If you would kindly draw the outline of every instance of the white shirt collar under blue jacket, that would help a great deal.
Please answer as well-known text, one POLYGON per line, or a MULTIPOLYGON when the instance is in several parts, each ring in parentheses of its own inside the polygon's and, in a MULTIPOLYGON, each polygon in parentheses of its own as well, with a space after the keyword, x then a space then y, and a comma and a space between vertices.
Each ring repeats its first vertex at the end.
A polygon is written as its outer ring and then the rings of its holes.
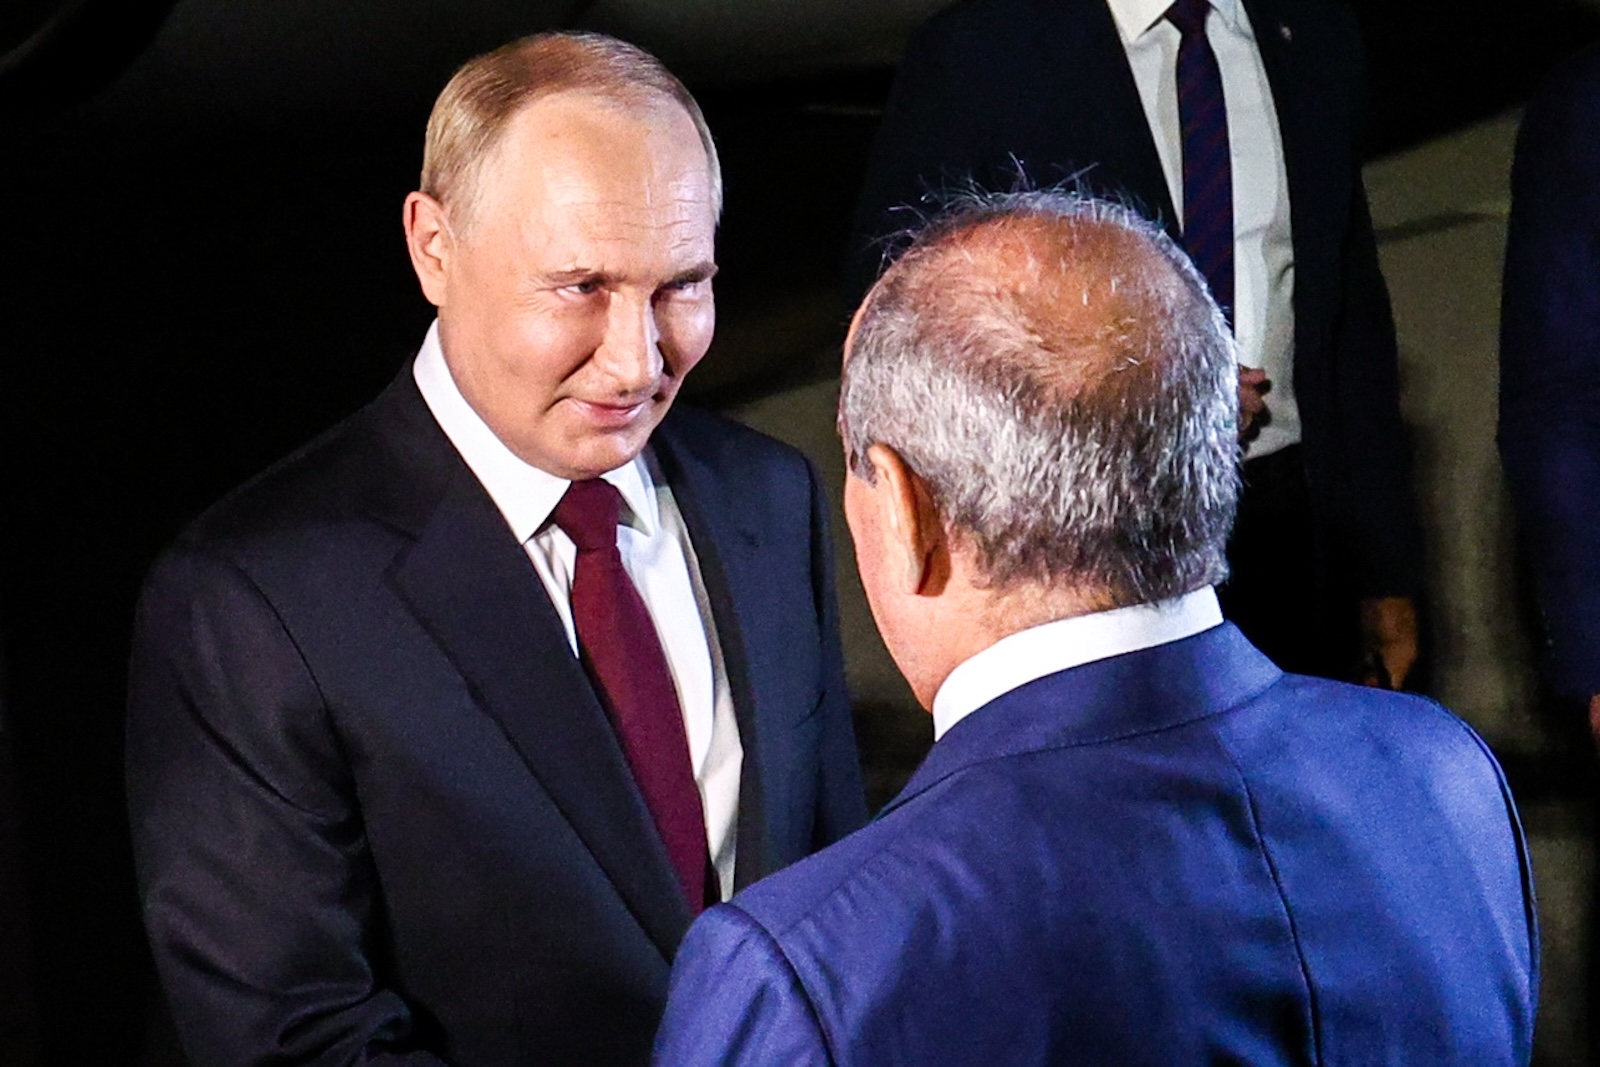
POLYGON ((1046 623, 1012 634, 957 665, 936 693, 932 711, 936 741, 960 720, 1005 693, 1044 676, 1081 665, 1186 638, 1216 626, 1224 620, 1213 588, 1207 587, 1172 600, 1115 609, 1046 623))

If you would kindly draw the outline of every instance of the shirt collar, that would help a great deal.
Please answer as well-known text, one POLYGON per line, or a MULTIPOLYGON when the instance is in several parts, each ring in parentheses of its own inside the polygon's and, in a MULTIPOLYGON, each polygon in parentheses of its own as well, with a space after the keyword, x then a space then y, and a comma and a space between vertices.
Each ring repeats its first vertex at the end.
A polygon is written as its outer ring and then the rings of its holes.
MULTIPOLYGON (((1127 45, 1143 35, 1163 20, 1167 11, 1172 6, 1172 0, 1107 0, 1112 15, 1123 43, 1127 45)), ((1239 32, 1246 32, 1247 24, 1244 20, 1240 0, 1211 0, 1211 6, 1229 27, 1239 32)))
POLYGON ((1171 600, 1132 606, 1049 622, 1008 636, 957 665, 936 693, 932 710, 936 740, 967 715, 1006 693, 1038 678, 1074 667, 1189 637, 1222 623, 1222 614, 1213 588, 1206 587, 1171 600))
MULTIPOLYGON (((533 466, 516 455, 499 439, 461 393, 444 358, 437 320, 430 327, 413 365, 413 376, 430 412, 502 514, 520 544, 526 542, 543 528, 571 482, 533 466)), ((650 537, 656 531, 659 520, 653 479, 643 455, 601 476, 620 490, 625 506, 623 520, 650 537)))

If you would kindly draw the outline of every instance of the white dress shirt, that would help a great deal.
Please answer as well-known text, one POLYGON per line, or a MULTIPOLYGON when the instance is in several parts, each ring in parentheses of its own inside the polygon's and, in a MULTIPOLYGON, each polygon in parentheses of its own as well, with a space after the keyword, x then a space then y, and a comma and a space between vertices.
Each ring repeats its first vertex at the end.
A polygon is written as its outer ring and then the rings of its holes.
MULTIPOLYGON (((1271 420, 1246 450, 1250 459, 1265 455, 1301 440, 1301 424, 1293 386, 1294 313, 1293 308, 1294 267, 1289 201, 1281 138, 1271 91, 1250 22, 1240 0, 1211 0, 1213 15, 1206 20, 1206 35, 1218 61, 1227 109, 1234 204, 1235 248, 1235 306, 1233 316, 1241 366, 1263 368, 1273 386, 1265 398, 1271 420)), ((1176 63, 1181 34, 1164 16, 1172 0, 1108 0, 1136 83, 1179 221, 1184 218, 1181 126, 1179 122, 1176 63)))
POLYGON ((932 710, 936 741, 960 720, 1004 694, 1047 675, 1103 659, 1190 637, 1220 624, 1223 620, 1214 589, 1207 587, 1175 599, 1063 619, 1028 628, 1004 638, 959 664, 936 692, 932 710))
MULTIPOLYGON (((647 449, 644 455, 602 476, 619 490, 625 504, 617 542, 622 561, 655 624, 676 689, 705 818, 708 845, 724 899, 732 895, 742 751, 723 656, 696 555, 680 511, 647 449)), ((504 445, 462 395, 443 356, 436 320, 429 330, 413 366, 414 379, 431 413, 500 511, 518 542, 522 544, 564 627, 572 655, 579 654, 569 597, 576 549, 572 541, 549 519, 570 482, 525 463, 504 445)))

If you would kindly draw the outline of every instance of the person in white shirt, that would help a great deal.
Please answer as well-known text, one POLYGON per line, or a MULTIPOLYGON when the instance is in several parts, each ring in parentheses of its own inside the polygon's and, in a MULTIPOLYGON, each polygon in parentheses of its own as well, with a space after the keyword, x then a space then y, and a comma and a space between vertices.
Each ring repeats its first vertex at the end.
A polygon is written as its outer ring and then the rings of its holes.
POLYGON ((1421 553, 1406 437, 1400 420, 1395 335, 1359 168, 1364 72, 1355 17, 1339 0, 1216 0, 1196 4, 1220 82, 1223 166, 1184 158, 1184 94, 1180 92, 1181 6, 1168 0, 965 0, 936 15, 914 37, 903 60, 864 182, 852 239, 847 298, 857 301, 895 251, 895 235, 951 187, 1011 188, 1019 176, 1037 187, 1061 183, 1129 203, 1179 241, 1200 222, 1186 195, 1186 166, 1203 167, 1199 188, 1231 182, 1232 267, 1218 297, 1237 335, 1245 489, 1229 551, 1231 577, 1221 588, 1224 613, 1281 665, 1297 671, 1400 687, 1417 661, 1421 553))

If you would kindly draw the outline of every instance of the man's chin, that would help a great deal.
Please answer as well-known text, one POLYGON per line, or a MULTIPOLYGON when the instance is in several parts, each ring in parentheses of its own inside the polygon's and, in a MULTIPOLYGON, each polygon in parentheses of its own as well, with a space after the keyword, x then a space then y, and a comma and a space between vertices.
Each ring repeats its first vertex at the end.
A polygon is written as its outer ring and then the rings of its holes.
POLYGON ((651 419, 647 423, 607 432, 594 432, 586 434, 569 449, 563 458, 564 476, 574 480, 597 477, 629 463, 643 451, 659 419, 651 419))

